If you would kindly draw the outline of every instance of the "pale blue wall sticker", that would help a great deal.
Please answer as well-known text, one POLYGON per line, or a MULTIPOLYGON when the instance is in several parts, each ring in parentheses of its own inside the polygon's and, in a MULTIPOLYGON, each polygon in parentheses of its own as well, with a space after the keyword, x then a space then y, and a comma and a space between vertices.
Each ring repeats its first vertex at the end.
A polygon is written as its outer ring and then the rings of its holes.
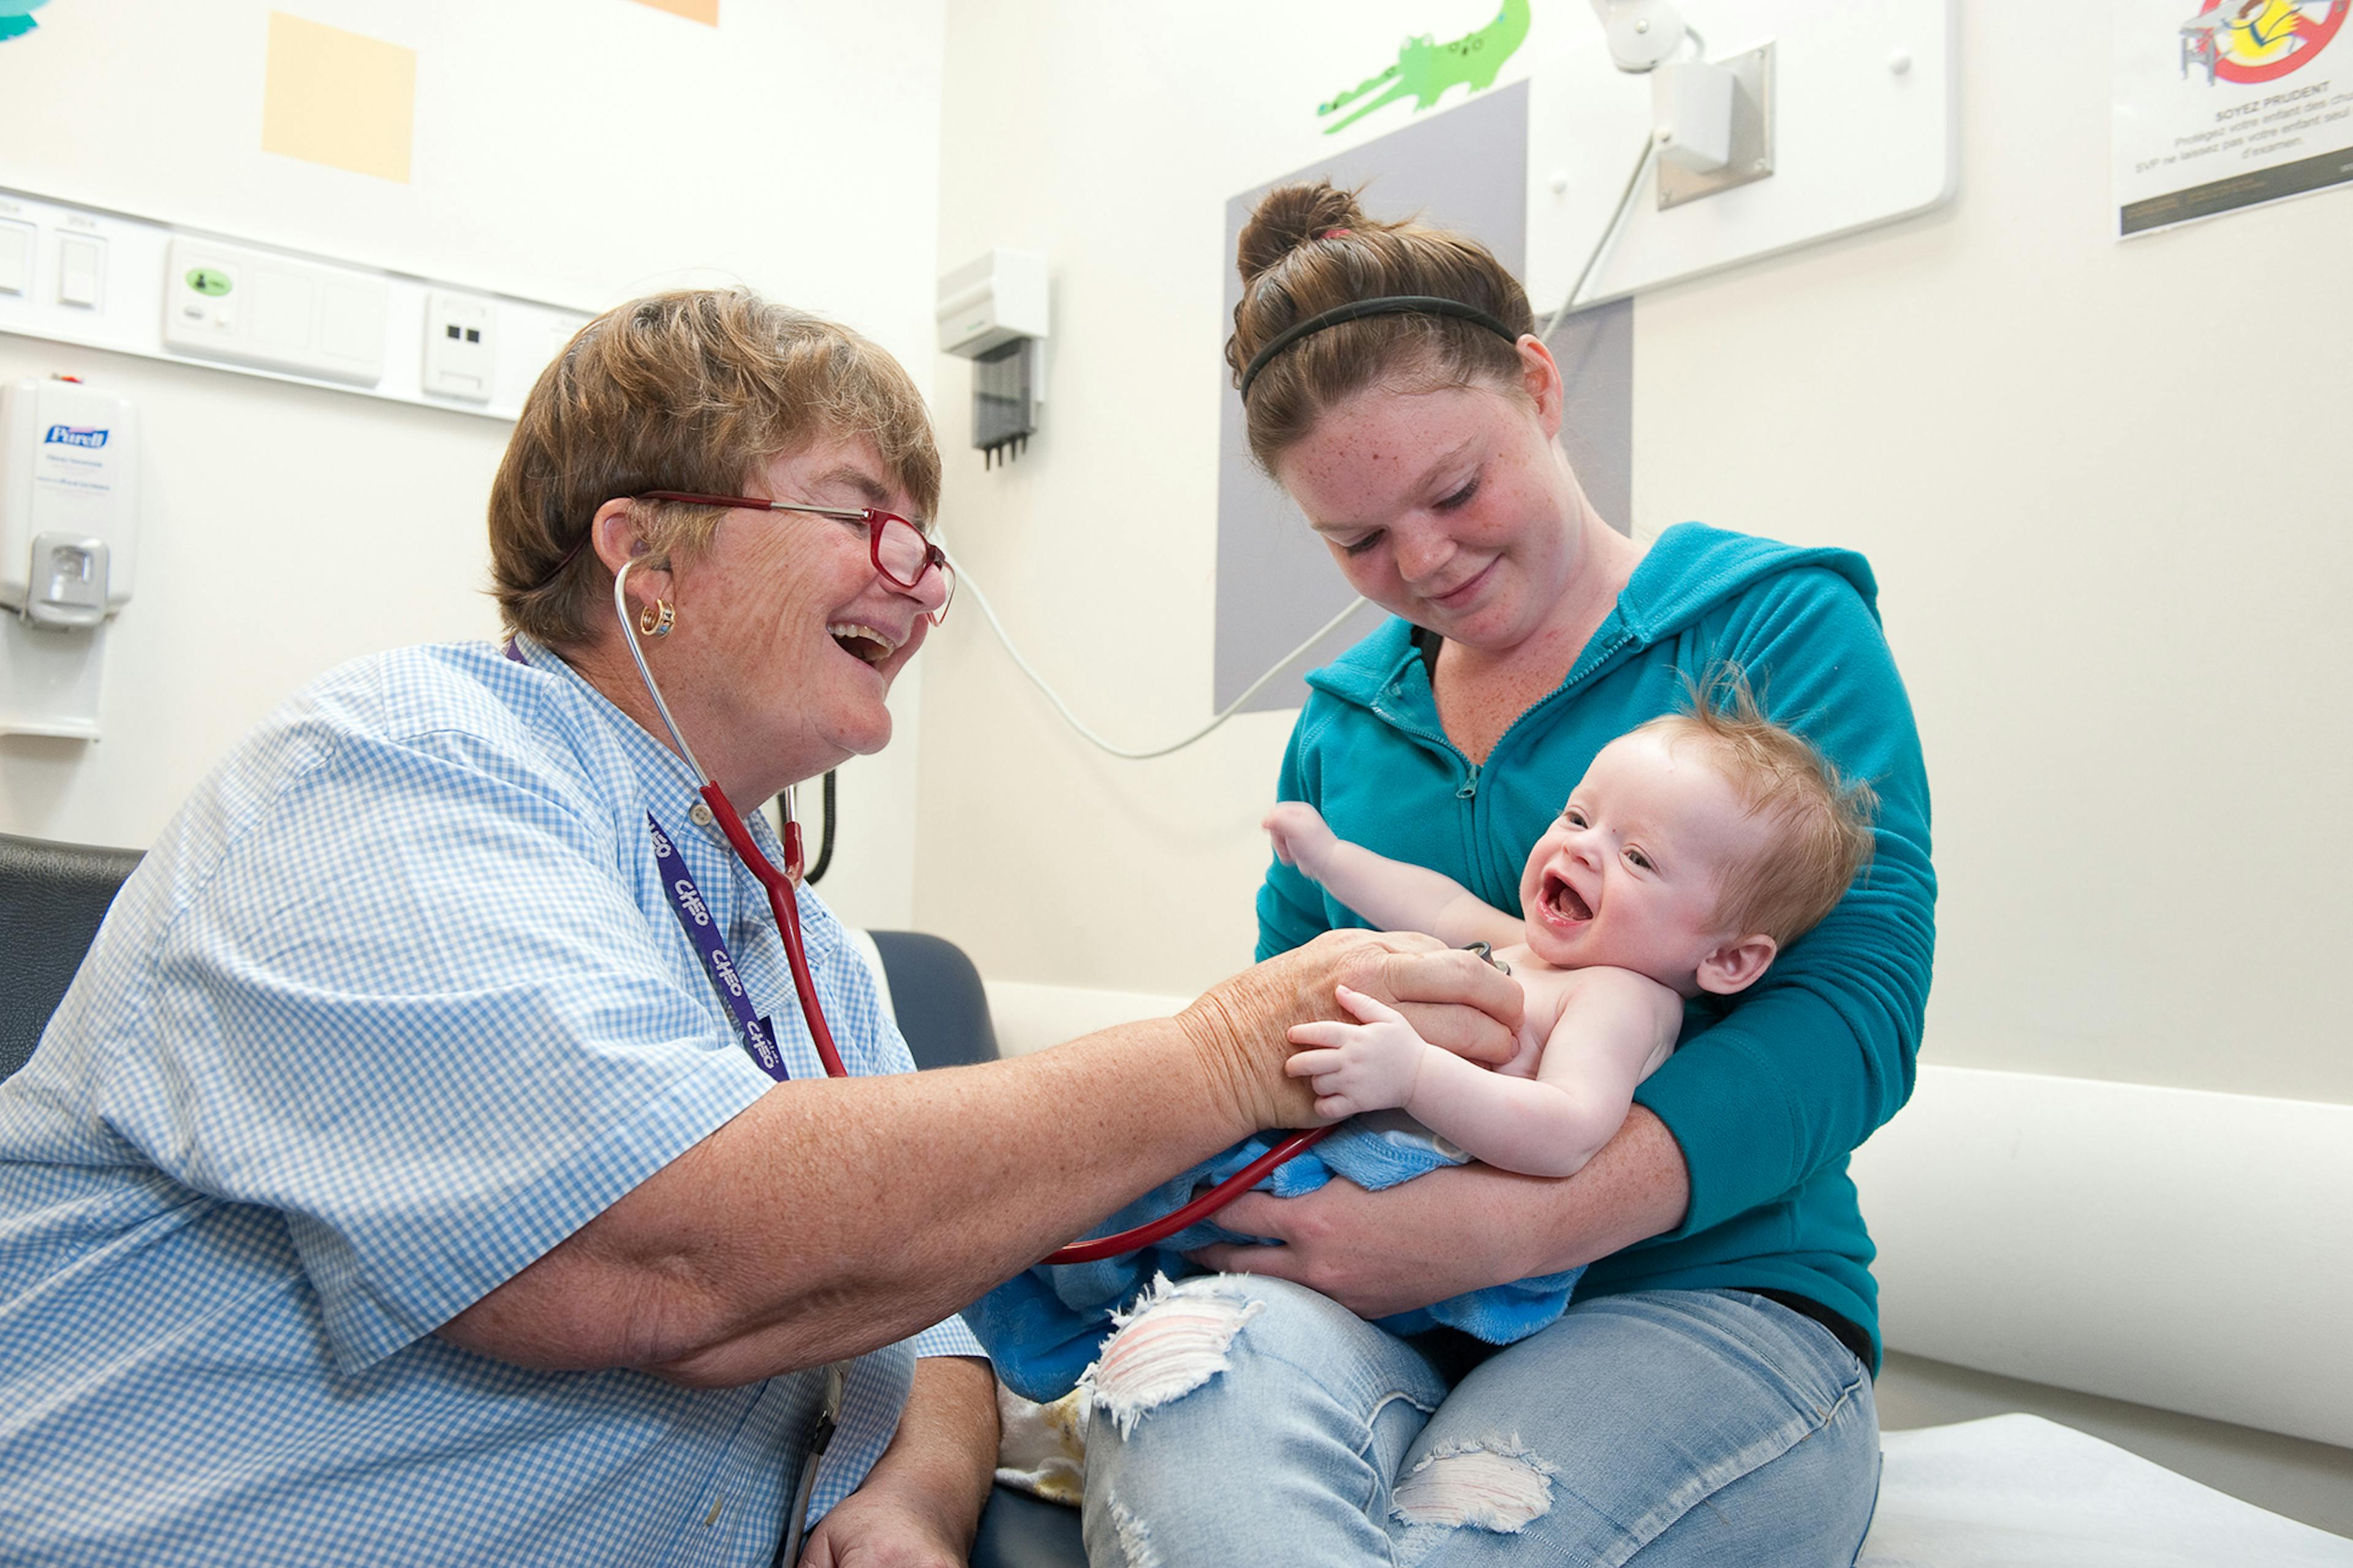
POLYGON ((32 31, 37 25, 30 13, 45 4, 47 0, 0 0, 0 43, 32 31))

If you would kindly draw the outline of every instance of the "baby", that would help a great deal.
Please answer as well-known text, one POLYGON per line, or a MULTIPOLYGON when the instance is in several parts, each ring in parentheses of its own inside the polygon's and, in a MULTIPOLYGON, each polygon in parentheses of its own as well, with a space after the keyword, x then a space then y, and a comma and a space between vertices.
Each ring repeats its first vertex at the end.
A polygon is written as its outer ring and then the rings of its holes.
MULTIPOLYGON (((1489 942, 1526 993, 1520 1050, 1499 1072, 1425 1044, 1398 1014, 1351 990, 1337 995, 1356 1020, 1296 1026, 1292 1071, 1314 1081, 1319 1113, 1337 1117, 1386 1107, 1388 1113, 1352 1121, 1262 1184, 1280 1196, 1298 1196, 1341 1176, 1369 1191, 1393 1186, 1469 1155, 1503 1169, 1552 1177, 1574 1173, 1617 1131, 1637 1084, 1672 1051, 1689 995, 1736 993, 1756 983, 1783 946, 1824 917, 1852 882, 1870 848, 1871 792, 1841 782, 1808 743, 1764 719, 1744 684, 1727 674, 1690 714, 1655 720, 1604 747, 1526 864, 1518 920, 1491 909, 1452 880, 1339 840, 1310 805, 1287 802, 1266 819, 1277 850, 1363 917, 1387 928, 1423 930, 1453 943, 1489 942)), ((1124 1313, 1199 1268, 1185 1255, 1209 1242, 1248 1240, 1206 1221, 1140 1254, 1024 1271, 965 1311, 1007 1384, 1031 1400, 1051 1402, 1078 1384, 1124 1313)), ((1377 1321, 1398 1335, 1447 1326, 1494 1345, 1521 1340, 1561 1317, 1582 1271, 1576 1268, 1461 1293, 1377 1321)), ((1104 1223, 1111 1232, 1166 1213, 1267 1151, 1261 1135, 1143 1195, 1104 1223)))
POLYGON ((1656 719, 1603 748, 1528 859, 1520 885, 1521 919, 1493 909, 1441 873, 1394 861, 1336 837, 1312 805, 1286 801, 1265 818, 1276 852, 1379 929, 1420 931, 1457 945, 1483 942, 1524 987, 1526 1007, 1515 1057, 1493 1071, 1422 1041, 1398 1012, 1343 986, 1337 999, 1359 1021, 1295 1026, 1291 1075, 1312 1079, 1318 1115, 1338 1117, 1398 1107, 1471 1156, 1502 1169, 1546 1177, 1576 1172, 1617 1132, 1637 1086, 1674 1049, 1685 999, 1704 992, 1729 996, 1755 984, 1780 951, 1834 908, 1869 857, 1874 796, 1865 784, 1846 783, 1806 741, 1763 717, 1746 684, 1736 677, 1713 683, 1690 712, 1656 719))

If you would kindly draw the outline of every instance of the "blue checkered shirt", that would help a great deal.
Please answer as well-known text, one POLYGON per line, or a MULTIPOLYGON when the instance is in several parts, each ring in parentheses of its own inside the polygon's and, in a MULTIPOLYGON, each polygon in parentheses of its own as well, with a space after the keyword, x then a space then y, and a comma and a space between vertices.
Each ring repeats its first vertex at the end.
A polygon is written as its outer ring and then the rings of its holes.
MULTIPOLYGON (((31 1063, 0 1089, 0 1559, 29 1563, 766 1564, 816 1413, 815 1373, 721 1391, 682 1389, 636 1371, 547 1373, 482 1358, 433 1332, 767 1091, 664 896, 644 818, 649 809, 682 852, 797 1080, 820 1076, 764 895, 713 828, 694 826, 685 767, 543 648, 520 665, 486 644, 404 649, 343 666, 280 708, 197 789, 125 888, 31 1063)), ((810 1512, 817 1517, 857 1486, 891 1438, 919 1355, 981 1353, 957 1319, 856 1361, 810 1512)), ((823 904, 804 889, 800 905, 823 1005, 853 1073, 913 1070, 864 963, 823 904)))

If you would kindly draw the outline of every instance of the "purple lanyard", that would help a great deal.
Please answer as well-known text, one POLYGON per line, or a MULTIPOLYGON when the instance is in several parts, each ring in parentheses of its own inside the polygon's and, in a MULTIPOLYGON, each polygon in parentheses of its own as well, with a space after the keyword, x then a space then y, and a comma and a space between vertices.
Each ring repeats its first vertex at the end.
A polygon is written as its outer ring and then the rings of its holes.
POLYGON ((754 1014, 735 963, 718 935, 715 920, 673 843, 649 810, 647 819, 659 869, 674 914, 703 962, 723 1003, 739 1030, 744 1048, 759 1067, 776 1081, 788 1081, 788 1070, 774 1041, 769 1020, 754 1014))
MULTIPOLYGON (((670 838, 649 810, 646 816, 658 864, 673 912, 701 958, 740 1035, 746 1052, 773 1080, 788 1082, 789 1071, 774 1040, 771 1023, 753 1011, 737 967, 718 935, 712 915, 670 838)), ((505 658, 530 667, 515 642, 510 639, 503 650, 505 658)))

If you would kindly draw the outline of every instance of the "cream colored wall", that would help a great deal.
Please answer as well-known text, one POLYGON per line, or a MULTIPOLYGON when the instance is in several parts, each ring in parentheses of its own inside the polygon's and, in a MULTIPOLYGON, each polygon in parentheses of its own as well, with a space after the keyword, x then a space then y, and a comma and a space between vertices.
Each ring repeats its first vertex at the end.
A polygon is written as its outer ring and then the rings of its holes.
MULTIPOLYGON (((811 8, 730 0, 715 30, 628 0, 516 0, 496 6, 385 8, 358 0, 309 0, 299 14, 417 50, 417 110, 411 183, 396 184, 259 152, 263 40, 273 0, 121 0, 105 6, 78 0, 45 8, 36 32, 0 47, 0 184, 595 310, 660 286, 738 279, 869 331, 928 381, 940 132, 942 0, 811 8)), ((69 371, 139 401, 145 436, 139 593, 111 630, 101 742, 0 738, 0 831, 132 846, 148 843, 195 780, 254 720, 309 677, 345 658, 402 642, 491 634, 482 502, 510 427, 489 420, 0 335, 0 379, 69 371)), ((852 920, 886 926, 911 920, 918 674, 895 694, 902 743, 843 770, 848 813, 824 892, 852 920)))
MULTIPOLYGON (((1961 195, 1939 214, 1644 297, 1635 310, 1635 507, 1641 537, 1685 517, 1867 552, 1919 715, 1936 790, 1943 938, 1927 1047, 1935 1060, 2346 1102, 2353 1090, 2327 954, 2352 935, 2340 681, 2350 662, 2353 300, 2327 280, 2353 247, 2353 192, 2337 191, 2122 246, 2111 239, 2105 53, 2054 50, 2033 29, 1993 27, 1965 15, 1961 195)), ((964 441, 963 370, 940 362, 949 529, 1036 661, 1096 725, 1132 744, 1175 735, 1208 714, 1213 596, 1219 214, 1229 195, 1318 154, 1311 105, 1371 71, 1404 32, 1456 32, 1486 19, 1484 4, 1164 10, 1031 1, 949 11, 940 230, 944 266, 995 243, 1043 248, 1055 263, 1057 323, 1044 430, 1012 468, 984 474, 964 441)), ((963 608, 927 652, 916 919, 965 945, 993 981, 1190 993, 1249 958, 1267 803, 1288 718, 1250 716, 1180 757, 1140 765, 1105 760, 1071 738, 963 608)), ((1531 59, 1555 26, 1591 27, 1584 5, 1540 5, 1531 59)))

